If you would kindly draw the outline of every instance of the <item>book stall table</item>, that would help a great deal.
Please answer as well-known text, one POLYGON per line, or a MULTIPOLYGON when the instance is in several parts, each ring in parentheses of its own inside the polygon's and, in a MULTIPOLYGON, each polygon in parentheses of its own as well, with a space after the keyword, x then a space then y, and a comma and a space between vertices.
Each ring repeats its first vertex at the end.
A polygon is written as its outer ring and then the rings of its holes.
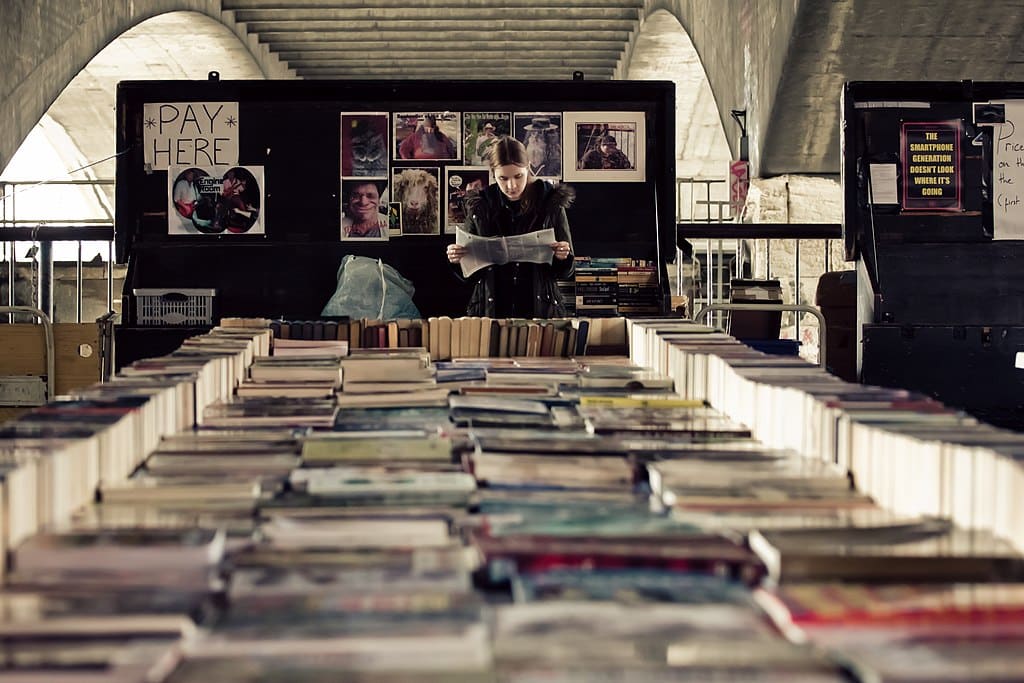
POLYGON ((332 398, 238 396, 238 386, 294 380, 251 377, 251 369, 275 356, 270 320, 231 319, 166 356, 130 364, 110 382, 26 416, 0 431, 0 448, 21 458, 5 479, 9 564, 0 599, 12 606, 5 621, 11 671, 96 673, 124 681, 415 680, 457 681, 596 680, 612 674, 624 680, 729 679, 847 681, 899 675, 911 680, 958 680, 979 669, 991 680, 1009 680, 1020 671, 1023 571, 1019 519, 989 503, 1021 478, 999 454, 1015 452, 1020 440, 911 393, 846 385, 818 368, 719 343, 717 334, 698 325, 682 336, 678 319, 663 323, 617 320, 632 343, 680 368, 706 373, 702 382, 639 365, 626 356, 456 357, 445 366, 422 347, 346 350, 325 342, 321 354, 281 356, 310 383, 324 382, 327 359, 334 364, 332 398), (346 370, 357 384, 376 382, 391 401, 375 407, 344 403, 346 370), (868 411, 886 402, 905 419, 858 430, 868 411), (908 448, 916 414, 920 426, 950 435, 947 449, 930 441, 908 448), (925 467, 933 457, 954 465, 945 480, 925 467), (902 468, 914 468, 914 485, 887 499, 894 481, 910 482, 902 468), (477 371, 469 377, 440 371, 461 364, 477 371), (704 386, 715 402, 684 388, 704 386), (753 392, 760 398, 753 406, 736 402, 753 392), (793 427, 804 433, 799 447, 791 444, 793 427), (412 377, 434 386, 407 388, 412 377), (782 408, 791 429, 778 428, 782 408), (931 500, 928 485, 945 492, 931 500))

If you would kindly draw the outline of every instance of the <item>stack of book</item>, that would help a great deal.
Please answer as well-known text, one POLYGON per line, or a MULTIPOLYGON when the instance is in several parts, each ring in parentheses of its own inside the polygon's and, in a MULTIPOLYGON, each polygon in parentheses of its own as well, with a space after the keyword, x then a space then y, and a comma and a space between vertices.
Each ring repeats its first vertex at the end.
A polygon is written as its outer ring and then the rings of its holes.
POLYGON ((575 315, 593 317, 612 317, 618 315, 617 303, 618 289, 618 267, 623 259, 576 256, 575 261, 575 315))
POLYGON ((628 263, 624 262, 617 265, 617 314, 625 316, 659 315, 663 310, 663 298, 661 289, 657 263, 641 259, 632 259, 628 263))
POLYGON ((257 356, 249 367, 248 375, 235 390, 238 397, 322 398, 333 397, 336 389, 340 387, 342 382, 341 357, 334 353, 324 353, 318 354, 257 356))

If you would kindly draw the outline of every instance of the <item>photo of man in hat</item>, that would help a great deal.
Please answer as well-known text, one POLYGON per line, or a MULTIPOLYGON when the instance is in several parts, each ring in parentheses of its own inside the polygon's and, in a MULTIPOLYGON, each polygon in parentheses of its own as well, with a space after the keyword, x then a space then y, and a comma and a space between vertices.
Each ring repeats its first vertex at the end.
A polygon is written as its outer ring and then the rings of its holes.
POLYGON ((633 166, 626 154, 619 149, 616 138, 612 134, 605 133, 599 137, 595 146, 586 151, 579 161, 579 168, 584 169, 631 169, 633 166))
POLYGON ((560 178, 562 171, 561 115, 557 113, 533 113, 531 114, 516 114, 515 119, 518 138, 526 147, 532 173, 537 176, 560 178))
POLYGON ((484 124, 480 133, 476 139, 474 162, 479 163, 486 163, 488 150, 493 143, 497 141, 498 137, 495 124, 491 121, 484 122, 484 124))

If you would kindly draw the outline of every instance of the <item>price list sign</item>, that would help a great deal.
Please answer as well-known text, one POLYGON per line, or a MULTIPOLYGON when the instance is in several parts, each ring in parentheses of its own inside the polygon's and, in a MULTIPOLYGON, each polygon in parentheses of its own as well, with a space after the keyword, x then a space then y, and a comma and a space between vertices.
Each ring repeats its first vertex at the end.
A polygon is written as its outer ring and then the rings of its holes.
POLYGON ((902 208, 909 210, 932 210, 953 211, 961 209, 960 122, 948 122, 903 123, 901 133, 901 146, 903 187, 902 208))

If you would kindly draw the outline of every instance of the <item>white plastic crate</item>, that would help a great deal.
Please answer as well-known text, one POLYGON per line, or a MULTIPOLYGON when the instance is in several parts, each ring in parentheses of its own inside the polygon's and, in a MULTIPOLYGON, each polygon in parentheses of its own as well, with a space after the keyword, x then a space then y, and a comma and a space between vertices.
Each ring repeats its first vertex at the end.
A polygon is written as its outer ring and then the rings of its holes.
POLYGON ((177 289, 137 288, 132 290, 136 304, 136 323, 141 326, 174 325, 188 326, 193 325, 213 325, 213 299, 216 293, 216 289, 194 288, 177 289))

